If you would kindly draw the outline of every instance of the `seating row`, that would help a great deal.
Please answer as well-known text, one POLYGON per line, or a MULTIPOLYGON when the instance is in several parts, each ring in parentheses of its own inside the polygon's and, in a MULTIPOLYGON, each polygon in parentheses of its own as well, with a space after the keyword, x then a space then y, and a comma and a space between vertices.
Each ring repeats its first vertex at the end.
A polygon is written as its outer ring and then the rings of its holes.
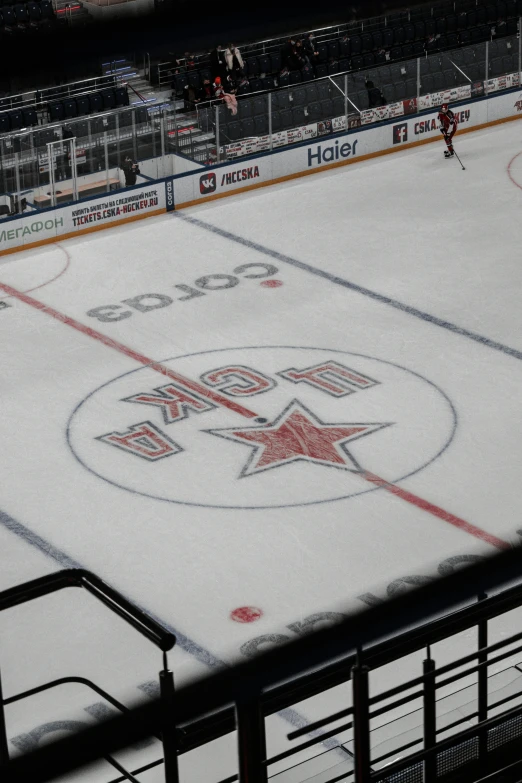
POLYGON ((129 105, 129 101, 128 92, 126 87, 119 87, 117 88, 111 88, 79 96, 75 98, 66 98, 60 101, 56 101, 48 104, 48 112, 49 122, 62 121, 68 119, 93 113, 97 113, 108 110, 129 105))
MULTIPOLYGON (((314 59, 312 72, 291 71, 287 74, 281 74, 284 64, 279 50, 244 57, 246 73, 251 83, 257 79, 276 75, 281 87, 350 70, 359 70, 381 64, 390 60, 395 61, 418 57, 427 53, 462 47, 490 40, 492 36, 517 35, 518 18, 522 16, 522 0, 500 0, 496 3, 459 3, 457 13, 452 3, 448 4, 447 14, 432 15, 430 10, 421 18, 375 29, 371 32, 362 32, 326 41, 317 41, 315 47, 317 54, 314 59)), ((179 96, 187 84, 199 88, 204 78, 212 78, 208 66, 175 74, 173 87, 179 96)))
POLYGON ((37 25, 42 21, 54 19, 54 11, 50 0, 29 0, 29 2, 22 3, 18 2, 12 5, 4 5, 0 11, 0 27, 8 28, 21 27, 26 27, 30 25, 37 25))

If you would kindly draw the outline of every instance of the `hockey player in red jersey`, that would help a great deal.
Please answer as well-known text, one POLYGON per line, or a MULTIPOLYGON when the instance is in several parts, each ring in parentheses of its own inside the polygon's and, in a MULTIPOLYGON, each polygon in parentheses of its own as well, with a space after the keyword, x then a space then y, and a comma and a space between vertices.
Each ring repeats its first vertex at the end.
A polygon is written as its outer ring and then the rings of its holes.
POLYGON ((457 118, 453 112, 449 108, 448 104, 444 103, 441 107, 438 116, 440 124, 440 129, 446 142, 447 148, 444 152, 445 158, 450 158, 455 154, 453 149, 452 140, 457 128, 457 118))

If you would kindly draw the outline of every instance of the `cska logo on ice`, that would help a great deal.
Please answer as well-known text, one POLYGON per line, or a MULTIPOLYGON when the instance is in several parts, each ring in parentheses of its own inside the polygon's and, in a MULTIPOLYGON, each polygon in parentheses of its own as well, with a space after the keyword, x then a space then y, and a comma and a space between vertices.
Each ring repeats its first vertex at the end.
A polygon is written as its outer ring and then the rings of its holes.
POLYGON ((319 503, 345 498, 375 489, 375 476, 395 482, 420 470, 442 453, 455 433, 455 413, 449 398, 435 384, 411 370, 384 360, 359 354, 308 347, 277 346, 219 350, 182 356, 126 373, 92 392, 75 410, 68 425, 68 442, 77 460, 98 477, 128 491, 164 501, 217 508, 267 508, 319 503))

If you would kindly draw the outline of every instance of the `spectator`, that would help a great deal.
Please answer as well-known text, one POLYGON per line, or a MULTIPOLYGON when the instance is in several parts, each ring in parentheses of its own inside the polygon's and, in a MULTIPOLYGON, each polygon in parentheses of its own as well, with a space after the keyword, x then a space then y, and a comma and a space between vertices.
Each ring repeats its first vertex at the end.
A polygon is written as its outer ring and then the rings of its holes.
POLYGON ((282 50, 281 57, 283 69, 292 70, 296 70, 300 67, 296 49, 296 42, 294 38, 289 38, 282 50))
POLYGON ((212 77, 215 81, 216 76, 225 81, 227 74, 227 64, 224 51, 222 49, 221 45, 218 45, 210 54, 210 61, 212 77))
POLYGON ((244 63, 239 49, 231 42, 225 52, 225 57, 229 74, 234 82, 238 81, 244 73, 244 63))
POLYGON ((379 88, 375 87, 373 81, 369 80, 366 80, 365 84, 368 92, 369 108, 373 108, 386 105, 386 100, 383 94, 379 88))
POLYGON ((214 93, 214 97, 223 101, 231 111, 233 115, 237 114, 237 100, 234 94, 226 92, 221 82, 221 77, 216 77, 213 85, 214 93))
POLYGON ((315 38, 314 34, 310 32, 304 40, 304 45, 303 43, 304 50, 309 59, 313 67, 318 61, 319 54, 317 50, 315 38))
POLYGON ((184 109, 186 111, 194 111, 196 107, 201 101, 201 97, 200 90, 196 89, 193 85, 188 84, 183 87, 184 109))
POLYGON ((204 78, 201 90, 201 101, 210 101, 214 96, 213 86, 209 78, 204 78))
POLYGON ((141 173, 137 162, 132 159, 129 155, 126 155, 121 165, 121 169, 123 170, 125 178, 125 187, 130 187, 136 184, 137 175, 141 173))
POLYGON ((225 93, 224 86, 223 88, 221 77, 216 75, 214 82, 212 86, 213 90, 214 98, 222 98, 225 93))
POLYGON ((70 126, 66 125, 65 124, 62 128, 62 139, 67 139, 74 138, 76 135, 73 131, 70 126))

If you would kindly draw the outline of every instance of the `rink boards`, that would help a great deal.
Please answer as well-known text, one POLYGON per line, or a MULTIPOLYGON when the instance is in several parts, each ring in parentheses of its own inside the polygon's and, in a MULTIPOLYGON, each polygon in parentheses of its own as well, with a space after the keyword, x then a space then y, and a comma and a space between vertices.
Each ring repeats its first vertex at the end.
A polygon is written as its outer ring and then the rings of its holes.
MULTIPOLYGON (((4 220, 0 226, 0 255, 44 244, 136 220, 295 178, 441 139, 437 114, 435 110, 420 114, 398 117, 370 127, 361 127, 327 137, 318 137, 312 140, 230 162, 148 182, 135 187, 111 192, 62 207, 51 208, 4 220)), ((458 118, 458 134, 522 117, 522 92, 518 88, 505 93, 453 104, 452 108, 458 118)))

